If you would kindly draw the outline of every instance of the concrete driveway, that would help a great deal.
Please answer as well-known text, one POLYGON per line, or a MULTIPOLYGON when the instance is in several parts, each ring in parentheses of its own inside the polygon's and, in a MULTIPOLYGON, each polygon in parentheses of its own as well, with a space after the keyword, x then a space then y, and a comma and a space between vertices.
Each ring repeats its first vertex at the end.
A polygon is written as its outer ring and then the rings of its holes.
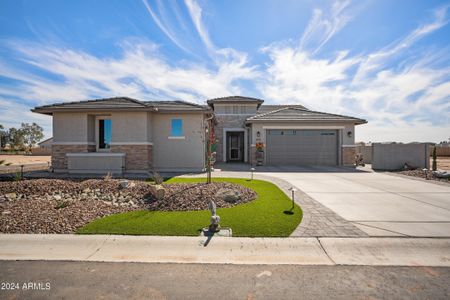
POLYGON ((292 169, 270 167, 262 174, 282 179, 290 183, 362 230, 372 236, 406 236, 429 237, 450 237, 450 185, 445 185, 381 173, 367 172, 358 172, 335 168, 325 168, 303 169, 299 172, 292 169))

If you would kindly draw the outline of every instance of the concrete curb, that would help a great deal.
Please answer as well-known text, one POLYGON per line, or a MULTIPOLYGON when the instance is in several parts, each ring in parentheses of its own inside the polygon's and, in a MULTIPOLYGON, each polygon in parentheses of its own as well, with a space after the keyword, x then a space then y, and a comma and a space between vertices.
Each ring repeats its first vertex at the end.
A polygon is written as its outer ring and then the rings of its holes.
POLYGON ((184 263, 253 264, 328 265, 439 266, 450 267, 450 239, 370 238, 237 238, 215 237, 208 239, 204 237, 176 237, 97 235, 39 235, 1 234, 0 239, 0 260, 51 260, 76 261, 168 263, 184 263))

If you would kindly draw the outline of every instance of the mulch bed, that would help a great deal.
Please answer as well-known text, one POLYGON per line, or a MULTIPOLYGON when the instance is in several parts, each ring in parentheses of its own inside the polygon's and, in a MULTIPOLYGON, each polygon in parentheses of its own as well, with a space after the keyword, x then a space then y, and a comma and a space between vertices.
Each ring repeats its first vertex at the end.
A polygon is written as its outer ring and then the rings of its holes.
POLYGON ((163 211, 183 211, 207 209, 210 198, 214 200, 218 208, 231 207, 235 205, 251 201, 256 198, 256 192, 237 184, 217 182, 209 184, 199 183, 162 184, 166 190, 164 198, 159 200, 154 196, 152 186, 142 181, 129 181, 130 185, 122 190, 119 184, 120 180, 112 179, 105 180, 93 179, 83 181, 50 179, 34 179, 31 180, 0 182, 0 232, 5 233, 74 233, 76 229, 98 218, 118 213, 145 209, 163 211), (229 190, 240 194, 239 200, 234 203, 230 203, 218 196, 217 191, 229 190))

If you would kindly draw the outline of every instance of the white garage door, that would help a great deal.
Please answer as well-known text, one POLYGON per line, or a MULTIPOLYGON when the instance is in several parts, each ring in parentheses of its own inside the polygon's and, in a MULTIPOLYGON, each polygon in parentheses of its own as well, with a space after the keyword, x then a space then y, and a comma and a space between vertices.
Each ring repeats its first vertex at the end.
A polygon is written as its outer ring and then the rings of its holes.
POLYGON ((266 164, 271 165, 338 165, 338 147, 337 130, 280 130, 266 130, 266 164))

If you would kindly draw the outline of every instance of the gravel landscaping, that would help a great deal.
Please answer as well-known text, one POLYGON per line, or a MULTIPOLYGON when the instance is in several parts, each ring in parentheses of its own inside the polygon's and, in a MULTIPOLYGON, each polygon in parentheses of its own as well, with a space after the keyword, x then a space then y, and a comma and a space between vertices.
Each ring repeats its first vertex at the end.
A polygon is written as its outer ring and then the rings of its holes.
POLYGON ((408 170, 395 172, 403 175, 417 177, 425 179, 438 181, 448 183, 450 184, 450 180, 445 178, 439 178, 434 175, 431 170, 427 171, 427 173, 426 174, 423 170, 418 169, 414 170, 408 170))
POLYGON ((78 228, 94 220, 108 215, 137 210, 168 211, 191 211, 207 209, 209 200, 213 199, 216 203, 218 208, 224 208, 251 201, 256 198, 256 193, 250 189, 238 184, 222 182, 215 182, 211 184, 195 183, 163 184, 165 191, 165 196, 160 199, 155 198, 154 187, 148 183, 140 181, 126 181, 127 187, 121 188, 123 181, 115 179, 93 179, 81 181, 46 179, 0 182, 0 232, 7 233, 73 233, 78 228))

